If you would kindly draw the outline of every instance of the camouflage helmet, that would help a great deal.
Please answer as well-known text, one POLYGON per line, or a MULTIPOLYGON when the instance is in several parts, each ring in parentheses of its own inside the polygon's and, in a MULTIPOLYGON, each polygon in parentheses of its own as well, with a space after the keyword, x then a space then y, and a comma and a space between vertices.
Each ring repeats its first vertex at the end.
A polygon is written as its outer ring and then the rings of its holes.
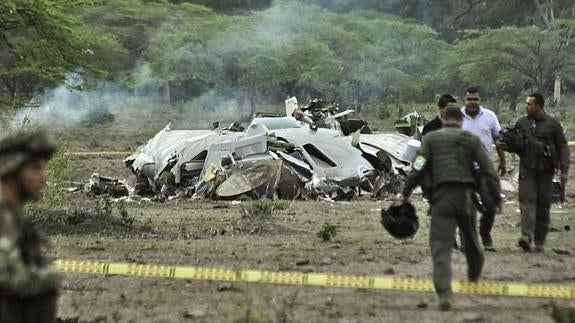
POLYGON ((384 228, 394 237, 400 239, 405 239, 413 236, 417 231, 419 227, 418 216, 417 218, 415 207, 409 203, 404 203, 400 205, 393 205, 386 209, 381 209, 381 222, 384 228))
POLYGON ((11 134, 0 141, 0 178, 18 171, 25 163, 35 158, 49 160, 57 149, 49 140, 46 132, 42 130, 36 130, 34 131, 22 131, 11 134))

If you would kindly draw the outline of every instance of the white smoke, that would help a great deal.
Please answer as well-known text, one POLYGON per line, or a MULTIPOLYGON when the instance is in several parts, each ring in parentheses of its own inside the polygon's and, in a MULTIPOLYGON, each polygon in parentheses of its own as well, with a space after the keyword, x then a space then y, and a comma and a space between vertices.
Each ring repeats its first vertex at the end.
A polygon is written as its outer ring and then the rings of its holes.
POLYGON ((130 91, 116 82, 105 82, 92 88, 84 89, 85 81, 77 74, 70 72, 64 84, 40 94, 35 95, 29 103, 17 111, 11 122, 11 127, 18 128, 26 124, 32 124, 47 127, 67 126, 80 124, 95 114, 102 113, 121 114, 130 100, 157 100, 157 95, 151 93, 144 95, 130 91))

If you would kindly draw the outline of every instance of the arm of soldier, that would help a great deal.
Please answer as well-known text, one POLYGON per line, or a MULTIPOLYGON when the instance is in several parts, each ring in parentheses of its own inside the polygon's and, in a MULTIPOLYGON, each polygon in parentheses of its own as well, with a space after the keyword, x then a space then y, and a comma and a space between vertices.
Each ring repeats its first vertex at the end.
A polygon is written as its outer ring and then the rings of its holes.
POLYGON ((405 202, 407 201, 413 190, 420 184, 426 173, 429 167, 429 162, 428 162, 430 154, 429 141, 427 137, 423 142, 421 147, 415 160, 412 165, 412 170, 406 179, 402 193, 405 202))
POLYGON ((48 267, 25 264, 17 245, 16 237, 13 232, 9 232, 5 226, 0 229, 0 283, 16 294, 24 296, 31 295, 36 295, 47 292, 57 290, 60 282, 59 273, 53 267, 48 267))
POLYGON ((494 142, 496 146, 496 150, 499 158, 499 165, 498 170, 501 177, 507 173, 506 164, 505 149, 498 144, 501 138, 501 127, 496 115, 493 113, 493 125, 491 130, 492 132, 492 137, 494 142))
POLYGON ((565 190, 568 179, 569 168, 570 160, 570 153, 568 143, 564 135, 563 129, 561 125, 557 122, 557 128, 555 138, 555 145, 556 147, 560 165, 560 172, 561 170, 560 180, 562 191, 561 197, 562 201, 564 200, 565 190))
POLYGON ((501 196, 501 189, 499 177, 496 171, 493 166, 491 161, 484 149, 479 149, 483 147, 481 147, 481 143, 478 139, 475 145, 477 146, 474 150, 475 155, 474 157, 481 170, 481 176, 485 176, 488 189, 493 198, 493 199, 500 213, 501 209, 502 203, 501 196))
POLYGON ((563 129, 558 122, 555 139, 555 143, 557 150, 560 166, 561 174, 567 176, 569 171, 570 161, 570 153, 568 143, 565 137, 563 129))

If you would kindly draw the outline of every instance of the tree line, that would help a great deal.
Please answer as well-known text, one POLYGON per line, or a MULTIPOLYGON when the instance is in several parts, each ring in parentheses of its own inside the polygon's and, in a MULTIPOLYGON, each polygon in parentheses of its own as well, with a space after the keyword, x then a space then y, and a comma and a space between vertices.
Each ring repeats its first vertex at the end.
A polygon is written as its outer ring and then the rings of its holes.
MULTIPOLYGON (((558 81, 566 92, 575 92, 575 2, 567 0, 382 0, 353 1, 349 0, 237 0, 233 1, 177 0, 4 0, 0 5, 0 106, 2 110, 27 104, 32 96, 69 80, 71 73, 85 80, 79 88, 95 86, 104 81, 118 82, 126 88, 154 94, 171 102, 191 100, 206 94, 234 100, 248 113, 257 109, 258 104, 283 101, 289 94, 305 100, 317 96, 362 110, 384 102, 429 102, 439 93, 448 91, 459 93, 469 84, 478 86, 487 94, 515 109, 519 97, 527 91, 539 91, 551 96, 558 81)), ((79 86, 71 81, 69 87, 79 86)))

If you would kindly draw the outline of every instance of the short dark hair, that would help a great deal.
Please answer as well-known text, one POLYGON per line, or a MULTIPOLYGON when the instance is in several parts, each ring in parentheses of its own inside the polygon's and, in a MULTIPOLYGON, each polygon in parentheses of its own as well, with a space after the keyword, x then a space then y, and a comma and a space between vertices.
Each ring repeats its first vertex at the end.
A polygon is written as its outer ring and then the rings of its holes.
POLYGON ((458 107, 448 107, 445 114, 445 119, 449 121, 450 120, 454 120, 459 121, 463 120, 463 113, 462 113, 460 108, 458 107))
POLYGON ((536 104, 540 106, 542 108, 544 108, 545 102, 545 100, 543 96, 539 93, 534 93, 528 96, 532 98, 533 98, 535 103, 536 104))
POLYGON ((447 106, 448 103, 455 103, 457 102, 455 98, 450 94, 444 94, 439 98, 438 102, 438 106, 442 108, 446 106, 447 106))
POLYGON ((476 87, 472 87, 468 88, 465 92, 466 94, 469 93, 473 94, 475 93, 479 93, 479 89, 476 87))

